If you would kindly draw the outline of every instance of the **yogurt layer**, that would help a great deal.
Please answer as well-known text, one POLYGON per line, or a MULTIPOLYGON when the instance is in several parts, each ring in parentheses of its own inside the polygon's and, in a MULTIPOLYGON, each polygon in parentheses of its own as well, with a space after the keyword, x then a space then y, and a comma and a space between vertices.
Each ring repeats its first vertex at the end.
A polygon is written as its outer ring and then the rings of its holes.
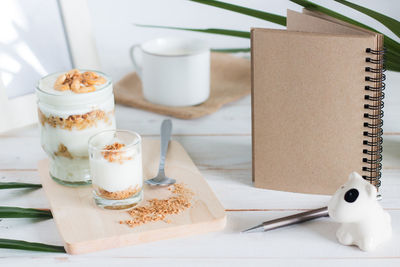
POLYGON ((140 156, 133 156, 132 159, 125 160, 121 163, 117 162, 110 162, 104 158, 92 159, 91 158, 90 162, 92 181, 93 184, 109 192, 123 191, 131 187, 134 188, 142 188, 143 182, 142 160, 140 156))

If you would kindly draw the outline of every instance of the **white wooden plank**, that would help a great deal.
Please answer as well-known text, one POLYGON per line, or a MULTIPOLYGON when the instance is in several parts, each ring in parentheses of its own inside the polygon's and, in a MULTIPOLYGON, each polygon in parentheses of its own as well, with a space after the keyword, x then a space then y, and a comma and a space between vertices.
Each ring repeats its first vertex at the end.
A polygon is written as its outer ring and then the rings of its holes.
MULTIPOLYGON (((251 162, 251 136, 174 136, 173 139, 177 140, 183 145, 198 167, 240 169, 246 169, 250 168, 251 162)), ((0 139, 0 169, 36 169, 38 161, 46 157, 46 155, 42 150, 38 137, 4 137, 0 139)))
MULTIPOLYGON (((207 116, 192 120, 185 120, 172 118, 173 124, 173 134, 178 135, 251 135, 251 116, 250 97, 247 97, 237 103, 228 104, 215 113, 207 116)), ((141 110, 119 105, 117 105, 115 115, 116 113, 117 127, 123 129, 127 129, 136 131, 144 135, 158 135, 162 120, 168 116, 165 116, 141 110)))
MULTIPOLYGON (((300 194, 269 190, 255 188, 252 184, 249 170, 203 170, 202 173, 213 190, 223 205, 226 210, 290 210, 297 211, 316 208, 326 205, 331 196, 318 195, 300 194)), ((1 205, 40 208, 49 208, 48 202, 42 190, 40 189, 14 189, 0 191, 0 201, 1 205)), ((400 170, 383 170, 382 186, 380 191, 383 197, 381 204, 388 209, 400 209, 400 177, 400 170)), ((40 183, 37 172, 33 171, 0 171, 0 181, 15 181, 40 183)))
MULTIPOLYGON (((213 257, 236 257, 239 255, 245 255, 249 257, 312 258, 338 258, 391 257, 395 257, 399 255, 398 240, 400 233, 395 231, 393 239, 388 243, 379 248, 376 252, 366 253, 361 251, 356 248, 339 245, 335 239, 335 232, 338 225, 327 218, 320 219, 302 224, 280 229, 265 233, 245 234, 238 233, 244 229, 256 225, 262 221, 292 214, 294 212, 272 211, 270 212, 228 212, 228 223, 224 232, 222 232, 195 237, 184 240, 174 240, 170 242, 162 242, 144 245, 142 248, 137 247, 135 250, 127 248, 121 250, 118 254, 128 253, 132 256, 150 256, 155 257, 153 251, 162 250, 159 256, 171 256, 175 253, 187 257, 200 257, 204 256, 213 257)), ((400 219, 400 211, 390 211, 393 221, 393 225, 398 224, 400 219)), ((115 256, 114 251, 105 252, 109 256, 115 256)))
MULTIPOLYGON (((216 170, 205 170, 203 172, 207 180, 226 209, 234 209, 238 210, 245 209, 295 209, 310 209, 326 206, 331 196, 321 195, 301 194, 255 188, 252 184, 250 171, 226 170, 222 171, 216 170)), ((390 209, 400 209, 400 203, 400 174, 400 170, 383 170, 382 185, 380 191, 383 197, 381 203, 383 207, 390 209)))
POLYGON ((400 192, 400 171, 398 170, 383 170, 382 175, 382 179, 381 177, 382 184, 380 188, 380 192, 382 196, 381 205, 386 208, 389 209, 399 209, 400 207, 400 196, 398 192, 400 192))
MULTIPOLYGON (((400 258, 400 248, 398 244, 400 232, 395 229, 393 239, 389 242, 384 244, 375 251, 366 253, 361 251, 357 248, 340 245, 336 240, 335 232, 339 225, 328 218, 320 219, 263 233, 241 234, 240 231, 268 219, 272 219, 292 214, 294 211, 273 211, 247 212, 228 212, 228 223, 225 231, 197 236, 156 242, 84 255, 77 257, 60 254, 15 251, 11 250, 1 250, 2 258, 13 257, 23 258, 40 257, 64 257, 68 260, 81 259, 118 258, 131 259, 153 258, 192 259, 208 258, 233 259, 242 258, 247 259, 256 258, 267 259, 365 259, 400 258)), ((61 244, 61 240, 56 231, 52 220, 43 221, 29 224, 29 220, 3 219, 0 223, 0 227, 8 230, 1 234, 3 238, 16 238, 34 241, 61 244)), ((400 225, 400 210, 390 210, 393 226, 400 225)))
POLYGON ((50 258, 12 258, 0 259, 0 264, 6 266, 25 266, 29 265, 36 266, 53 266, 56 264, 63 264, 69 266, 86 266, 107 267, 112 266, 116 267, 123 266, 123 267, 130 266, 155 266, 172 267, 189 266, 193 267, 202 266, 234 267, 253 266, 285 266, 308 267, 312 266, 325 267, 337 266, 346 267, 352 267, 357 266, 370 267, 374 266, 397 267, 400 263, 400 259, 396 258, 387 258, 337 259, 323 259, 281 258, 252 258, 244 257, 230 258, 226 259, 206 257, 198 258, 188 258, 184 259, 178 258, 137 258, 113 257, 83 258, 79 257, 75 258, 60 257, 50 258))
MULTIPOLYGON (((49 203, 42 189, 30 189, 8 189, 0 190, 0 206, 11 206, 31 208, 43 208, 41 209, 49 208, 49 203)), ((37 171, 0 171, 0 182, 20 182, 35 183, 40 184, 40 180, 39 175, 37 171)))
POLYGON ((41 159, 46 157, 45 153, 41 147, 39 138, 35 137, 4 137, 0 139, 0 145, 2 148, 0 151, 0 169, 37 169, 37 162, 41 159))
MULTIPOLYGON (((194 120, 186 120, 171 118, 173 122, 173 134, 178 135, 251 135, 251 118, 250 95, 235 102, 223 106, 220 110, 213 114, 194 120)), ((160 130, 160 126, 163 119, 167 117, 162 115, 125 106, 120 105, 116 105, 116 113, 117 127, 121 129, 126 129, 136 131, 143 135, 158 135, 160 130)), ((0 137, 39 137, 39 130, 36 126, 31 126, 11 131, 1 134, 0 137)))
MULTIPOLYGON (((251 136, 189 136, 181 135, 172 137, 177 141, 181 142, 199 168, 224 169, 251 169, 251 136)), ((0 138, 0 147, 3 147, 0 151, 0 169, 33 169, 37 167, 38 160, 46 157, 40 146, 39 138, 31 136, 23 137, 6 137, 0 138)), ((383 158, 383 167, 389 169, 400 168, 400 135, 385 135, 383 158)), ((158 138, 156 135, 152 138, 158 138)))

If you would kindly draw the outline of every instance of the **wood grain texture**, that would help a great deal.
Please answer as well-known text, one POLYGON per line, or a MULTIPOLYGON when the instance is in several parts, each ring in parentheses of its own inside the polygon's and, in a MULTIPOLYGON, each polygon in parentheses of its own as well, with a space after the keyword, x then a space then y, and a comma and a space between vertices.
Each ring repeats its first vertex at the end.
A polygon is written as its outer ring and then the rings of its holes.
MULTIPOLYGON (((174 178, 194 192, 194 197, 192 201, 192 207, 178 215, 173 215, 166 217, 172 222, 168 223, 162 221, 154 222, 131 228, 118 221, 130 219, 126 211, 111 211, 98 208, 93 201, 91 187, 69 188, 55 183, 48 174, 48 160, 39 161, 39 171, 44 190, 49 200, 54 219, 62 237, 66 251, 70 254, 79 254, 159 240, 186 236, 220 230, 224 228, 226 221, 226 217, 224 209, 192 161, 183 148, 178 142, 171 141, 167 155, 166 164, 166 175, 174 178)), ((143 139, 143 170, 144 180, 156 176, 158 170, 159 148, 159 141, 143 139)), ((167 187, 159 187, 155 188, 144 185, 144 201, 155 198, 166 198, 169 194, 167 187)))

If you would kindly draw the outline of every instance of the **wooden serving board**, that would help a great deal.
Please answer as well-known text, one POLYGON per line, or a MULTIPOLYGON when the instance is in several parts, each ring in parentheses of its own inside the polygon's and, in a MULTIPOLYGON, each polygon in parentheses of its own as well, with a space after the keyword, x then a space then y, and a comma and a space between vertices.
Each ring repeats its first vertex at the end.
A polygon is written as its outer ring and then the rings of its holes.
MULTIPOLYGON (((130 219, 126 211, 120 211, 104 210, 97 207, 93 200, 91 186, 72 188, 59 185, 50 178, 48 168, 48 160, 39 161, 39 171, 44 190, 49 200, 52 213, 56 224, 64 242, 64 247, 69 254, 79 254, 171 238, 181 237, 215 231, 223 229, 226 223, 226 215, 223 207, 183 147, 177 141, 170 141, 166 162, 166 175, 176 179, 178 183, 183 183, 195 193, 192 202, 192 206, 180 214, 167 216, 169 223, 162 221, 152 222, 132 228, 124 224, 119 224, 119 221, 130 219)), ((143 139, 142 148, 144 179, 154 177, 158 170, 159 155, 160 151, 159 142, 155 140, 143 139)), ((155 188, 144 185, 144 199, 142 203, 149 199, 156 198, 165 198, 170 194, 167 188, 159 187, 155 188)))

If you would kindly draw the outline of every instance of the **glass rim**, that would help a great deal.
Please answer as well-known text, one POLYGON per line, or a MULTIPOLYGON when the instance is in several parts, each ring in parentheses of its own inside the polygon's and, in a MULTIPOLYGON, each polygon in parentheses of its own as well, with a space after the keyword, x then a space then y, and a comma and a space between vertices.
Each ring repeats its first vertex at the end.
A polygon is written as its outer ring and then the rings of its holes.
POLYGON ((123 133, 127 133, 133 135, 131 136, 136 136, 136 140, 135 141, 128 144, 125 144, 125 146, 118 150, 123 151, 125 151, 132 147, 133 147, 141 143, 142 139, 140 135, 136 132, 128 130, 114 129, 110 129, 108 130, 104 130, 97 133, 91 136, 88 141, 88 146, 89 150, 104 151, 115 151, 111 149, 106 149, 98 147, 93 145, 92 142, 94 139, 95 138, 103 134, 110 132, 119 133, 117 132, 123 133))
MULTIPOLYGON (((96 86, 96 90, 92 92, 84 93, 84 95, 87 95, 95 93, 101 91, 106 88, 112 84, 112 78, 108 75, 103 72, 97 70, 83 69, 82 69, 76 68, 81 72, 91 71, 97 73, 107 79, 107 82, 99 87, 98 89, 96 86)), ((35 87, 36 90, 46 95, 48 95, 56 97, 66 97, 66 95, 61 94, 57 94, 51 93, 40 88, 40 82, 45 79, 53 75, 60 75, 67 72, 63 71, 59 71, 61 72, 56 72, 50 73, 40 78, 35 87)), ((78 95, 80 94, 75 94, 78 95)))

